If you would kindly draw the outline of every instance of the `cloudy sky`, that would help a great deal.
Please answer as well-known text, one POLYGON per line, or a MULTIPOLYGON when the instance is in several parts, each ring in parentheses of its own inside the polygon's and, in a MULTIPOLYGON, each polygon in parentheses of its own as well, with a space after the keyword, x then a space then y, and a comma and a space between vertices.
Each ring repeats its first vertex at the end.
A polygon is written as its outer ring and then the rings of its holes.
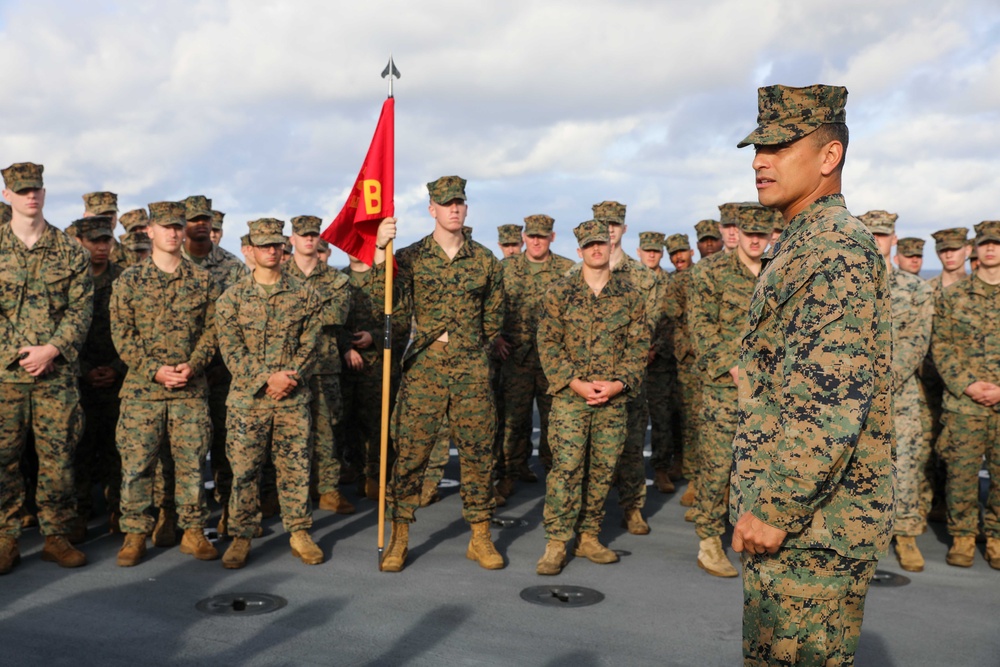
MULTIPOLYGON (((495 249, 496 226, 542 212, 556 218, 557 252, 574 255, 571 228, 591 216, 590 205, 609 198, 628 204, 626 250, 634 251, 640 230, 692 233, 695 221, 718 217, 718 204, 755 199, 750 150, 734 147, 754 126, 758 85, 828 83, 848 86, 851 135, 844 186, 849 208, 857 214, 877 207, 899 213, 898 234, 930 238, 931 231, 1000 217, 1000 7, 995 0, 768 1, 548 0, 495 2, 284 0, 128 0, 0 0, 0 84, 4 92, 0 162, 36 161, 46 165, 47 219, 63 227, 81 214, 83 192, 115 190, 122 210, 203 193, 227 214, 224 246, 234 251, 249 219, 314 214, 330 221, 341 208, 367 149, 387 86, 379 76, 391 51, 403 76, 396 84, 396 208, 404 244, 429 233, 425 183, 443 174, 467 177, 474 237, 495 249)), ((940 266, 930 252, 925 266, 940 266)))

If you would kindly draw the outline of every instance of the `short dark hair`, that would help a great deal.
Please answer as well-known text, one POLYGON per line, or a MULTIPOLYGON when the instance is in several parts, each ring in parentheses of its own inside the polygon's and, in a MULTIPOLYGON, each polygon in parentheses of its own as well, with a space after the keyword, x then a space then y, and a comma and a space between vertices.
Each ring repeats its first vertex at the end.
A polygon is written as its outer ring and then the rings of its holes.
POLYGON ((838 170, 842 170, 846 157, 849 141, 849 131, 846 123, 827 123, 820 126, 817 130, 811 134, 817 146, 822 146, 832 141, 839 141, 843 147, 843 151, 838 170))

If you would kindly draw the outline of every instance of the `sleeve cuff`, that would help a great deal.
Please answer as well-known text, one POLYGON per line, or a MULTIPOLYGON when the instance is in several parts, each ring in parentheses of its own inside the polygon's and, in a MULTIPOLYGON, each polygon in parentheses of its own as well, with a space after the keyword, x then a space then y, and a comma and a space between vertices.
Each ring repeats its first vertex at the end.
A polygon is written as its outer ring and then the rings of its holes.
POLYGON ((750 510, 752 514, 763 522, 792 534, 798 534, 811 523, 814 512, 812 507, 796 502, 789 497, 774 490, 768 486, 761 491, 756 503, 750 510))

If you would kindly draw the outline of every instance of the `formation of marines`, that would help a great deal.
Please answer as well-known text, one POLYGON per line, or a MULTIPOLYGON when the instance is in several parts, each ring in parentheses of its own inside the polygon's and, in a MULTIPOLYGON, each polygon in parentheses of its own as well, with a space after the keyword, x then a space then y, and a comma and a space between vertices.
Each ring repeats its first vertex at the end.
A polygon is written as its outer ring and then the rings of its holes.
MULTIPOLYGON (((537 574, 556 575, 566 566, 567 549, 598 564, 619 560, 600 540, 605 505, 614 487, 629 533, 647 535, 645 439, 649 428, 653 486, 669 495, 687 480, 681 499, 699 541, 697 565, 715 577, 739 576, 721 544, 729 522, 736 528, 733 549, 743 552, 746 656, 776 650, 746 626, 776 603, 769 592, 779 579, 846 602, 843 651, 852 653, 874 564, 893 538, 900 566, 915 573, 925 568, 917 539, 942 508, 951 540, 947 563, 971 567, 980 535, 989 566, 1000 570, 1000 350, 995 323, 1000 307, 1000 220, 933 233, 943 272, 929 282, 920 278, 924 240, 896 237, 897 215, 876 209, 854 219, 844 206, 839 176, 847 146, 846 88, 761 88, 759 126, 740 146, 753 145, 760 202, 723 203, 719 218, 696 223, 697 263, 687 235, 641 232, 635 260, 624 249, 626 205, 611 200, 593 205, 592 218, 574 227, 579 263, 551 252, 556 222, 543 213, 497 228, 502 261, 470 235, 464 178, 448 175, 427 184, 433 232, 395 254, 389 510, 392 531, 381 569, 404 570, 416 510, 434 500, 442 449, 458 449, 463 516, 472 528, 467 557, 488 570, 505 567, 488 528, 496 506, 540 476, 531 467, 533 406, 539 413, 538 461, 545 471, 544 548, 537 574), (783 164, 793 152, 815 152, 818 166, 811 198, 790 200, 799 184, 783 164), (991 480, 986 504, 980 508, 977 482, 984 458, 991 480)), ((294 216, 289 239, 280 219, 251 220, 238 258, 219 247, 225 217, 201 194, 119 214, 116 194, 85 194, 85 214, 62 232, 45 221, 42 166, 22 162, 3 169, 5 208, 0 226, 0 312, 4 365, 0 375, 0 575, 19 562, 18 536, 35 519, 45 539, 42 559, 79 567, 96 483, 106 494, 111 530, 124 534, 118 565, 138 565, 148 545, 174 546, 202 561, 221 556, 204 535, 209 515, 202 470, 210 458, 216 499, 223 507, 217 530, 233 539, 221 560, 226 568, 244 567, 263 518, 280 512, 293 555, 309 565, 325 560, 311 536, 311 504, 346 515, 356 510, 338 488, 343 479, 358 478, 361 496, 377 500, 385 249, 396 234, 395 218, 380 224, 371 265, 351 256, 347 269, 332 269, 318 216, 294 216), (28 442, 38 458, 35 477, 21 472, 28 442), (112 234, 118 221, 127 231, 118 241, 112 234)))

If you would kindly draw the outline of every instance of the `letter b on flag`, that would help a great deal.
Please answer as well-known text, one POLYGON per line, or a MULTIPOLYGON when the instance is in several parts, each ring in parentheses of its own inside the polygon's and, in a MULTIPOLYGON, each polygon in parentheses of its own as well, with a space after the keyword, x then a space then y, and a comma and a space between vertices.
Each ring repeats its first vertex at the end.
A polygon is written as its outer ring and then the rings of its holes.
POLYGON ((365 208, 366 215, 373 215, 382 211, 382 204, 381 185, 380 181, 372 179, 364 179, 362 186, 362 192, 365 208))

